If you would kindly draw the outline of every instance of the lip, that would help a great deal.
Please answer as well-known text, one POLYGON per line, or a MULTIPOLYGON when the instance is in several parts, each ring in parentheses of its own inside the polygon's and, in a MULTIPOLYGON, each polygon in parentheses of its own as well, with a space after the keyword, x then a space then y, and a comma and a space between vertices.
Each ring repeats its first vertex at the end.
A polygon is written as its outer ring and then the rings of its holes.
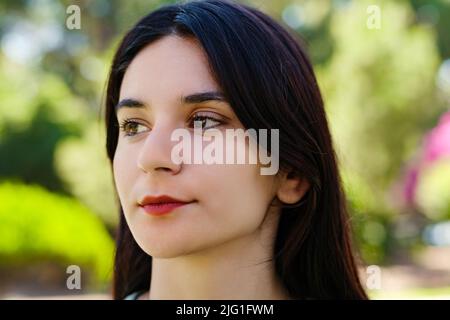
POLYGON ((161 195, 159 196, 145 196, 142 200, 138 202, 140 207, 147 213, 151 215, 158 216, 164 215, 169 213, 178 208, 190 204, 196 201, 186 201, 174 198, 167 195, 161 195))

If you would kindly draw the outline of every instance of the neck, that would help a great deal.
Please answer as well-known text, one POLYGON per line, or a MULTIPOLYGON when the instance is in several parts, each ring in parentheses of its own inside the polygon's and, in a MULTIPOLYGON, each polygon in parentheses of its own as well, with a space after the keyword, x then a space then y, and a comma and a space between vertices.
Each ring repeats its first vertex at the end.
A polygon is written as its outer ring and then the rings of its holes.
POLYGON ((257 232, 211 248, 186 255, 170 258, 152 258, 152 265, 151 284, 148 297, 152 299, 203 299, 207 300, 222 299, 290 299, 275 273, 274 262, 270 260, 273 256, 273 237, 264 237, 260 228, 257 232))

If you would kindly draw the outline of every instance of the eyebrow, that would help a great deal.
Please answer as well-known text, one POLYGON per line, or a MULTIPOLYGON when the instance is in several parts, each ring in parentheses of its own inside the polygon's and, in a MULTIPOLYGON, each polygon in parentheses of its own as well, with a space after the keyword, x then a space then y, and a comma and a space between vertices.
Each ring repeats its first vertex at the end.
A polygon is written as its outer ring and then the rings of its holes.
MULTIPOLYGON (((194 93, 186 96, 181 96, 181 102, 184 104, 188 104, 201 103, 209 101, 226 101, 225 97, 221 92, 215 91, 209 91, 205 92, 194 93)), ((115 109, 116 113, 119 109, 124 108, 145 108, 146 104, 143 102, 136 99, 130 98, 123 99, 116 105, 115 109)))

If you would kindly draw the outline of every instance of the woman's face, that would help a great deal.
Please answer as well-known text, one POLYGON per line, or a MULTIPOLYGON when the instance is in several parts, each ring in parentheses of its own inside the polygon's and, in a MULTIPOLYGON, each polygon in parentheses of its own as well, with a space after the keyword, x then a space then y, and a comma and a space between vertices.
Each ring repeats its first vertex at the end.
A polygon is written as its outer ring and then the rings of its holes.
POLYGON ((115 183, 126 220, 136 241, 146 253, 154 257, 174 257, 213 247, 238 238, 257 235, 264 221, 275 221, 271 219, 264 220, 270 204, 276 195, 277 183, 276 176, 260 175, 260 164, 177 164, 172 161, 171 155, 172 149, 179 142, 171 141, 171 133, 178 128, 186 128, 194 137, 193 116, 206 116, 214 119, 204 120, 204 127, 214 127, 219 130, 244 128, 228 103, 224 101, 210 100, 202 102, 184 101, 184 97, 202 92, 220 92, 220 89, 209 72, 207 60, 203 52, 194 40, 173 36, 166 36, 143 49, 132 61, 125 74, 120 92, 120 100, 133 99, 117 110, 118 123, 132 119, 135 123, 130 123, 121 129, 113 163, 115 183), (165 215, 157 216, 148 214, 138 203, 146 195, 154 196, 165 195, 192 203, 177 208, 165 215))

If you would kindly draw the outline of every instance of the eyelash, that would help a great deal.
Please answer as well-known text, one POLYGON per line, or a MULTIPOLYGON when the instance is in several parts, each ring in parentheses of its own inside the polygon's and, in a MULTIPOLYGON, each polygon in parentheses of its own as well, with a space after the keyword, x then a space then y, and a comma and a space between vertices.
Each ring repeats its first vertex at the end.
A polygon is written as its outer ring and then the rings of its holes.
POLYGON ((144 125, 132 119, 124 119, 119 125, 120 131, 121 129, 122 133, 123 131, 125 136, 134 136, 138 133, 132 134, 130 134, 127 130, 127 126, 131 124, 132 125, 140 125, 144 126, 144 125))
MULTIPOLYGON (((218 124, 204 128, 202 124, 202 129, 205 130, 209 129, 214 128, 223 124, 225 122, 221 120, 211 116, 198 114, 195 114, 190 118, 189 123, 190 127, 194 129, 194 121, 198 121, 209 120, 216 122, 218 124)), ((145 125, 133 119, 129 118, 127 118, 120 122, 119 127, 122 132, 124 132, 125 137, 126 136, 134 136, 138 134, 139 132, 138 133, 130 134, 127 130, 127 126, 130 125, 145 126, 145 125)))
POLYGON ((196 113, 198 114, 194 114, 191 118, 189 124, 190 126, 192 123, 192 128, 194 128, 194 122, 196 121, 211 120, 217 123, 219 123, 218 124, 204 128, 202 123, 202 129, 204 130, 214 128, 225 123, 220 119, 204 114, 196 113))

